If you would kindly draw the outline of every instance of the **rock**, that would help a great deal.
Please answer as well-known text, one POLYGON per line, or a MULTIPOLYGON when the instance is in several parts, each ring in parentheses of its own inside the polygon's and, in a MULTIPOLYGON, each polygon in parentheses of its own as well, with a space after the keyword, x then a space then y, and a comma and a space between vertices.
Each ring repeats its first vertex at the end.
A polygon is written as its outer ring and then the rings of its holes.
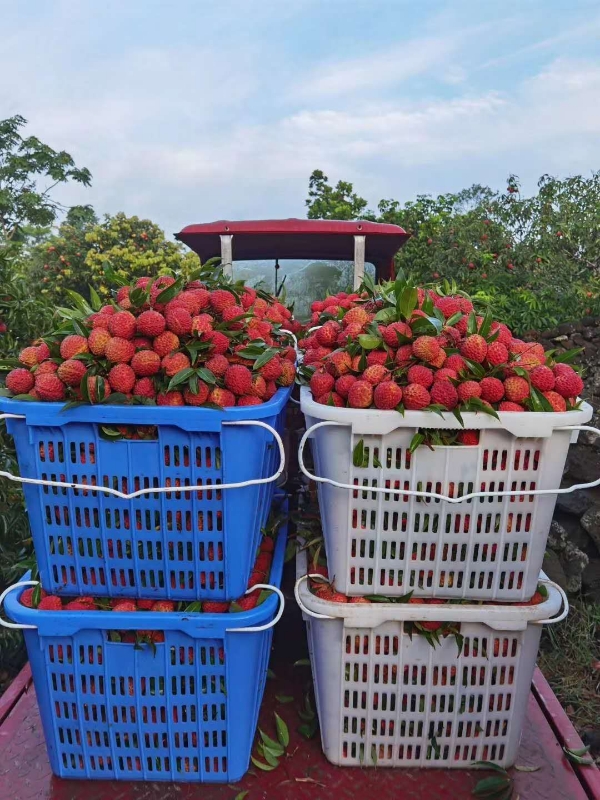
POLYGON ((542 338, 550 340, 555 338, 560 335, 558 328, 553 328, 542 333, 542 338))
POLYGON ((583 572, 590 562, 588 556, 575 546, 572 542, 568 541, 566 546, 560 557, 560 561, 567 579, 566 590, 571 593, 581 592, 583 572))
POLYGON ((575 328, 574 324, 565 323, 558 326, 558 330, 560 335, 568 336, 574 332, 575 328))
POLYGON ((559 553, 565 549, 568 538, 567 531, 554 519, 551 524, 547 542, 547 548, 559 553))
POLYGON ((563 512, 559 510, 555 510, 554 520, 566 533, 563 549, 567 541, 569 541, 582 551, 594 557, 597 555, 596 547, 593 541, 585 529, 581 526, 580 521, 577 517, 563 512))
POLYGON ((600 506, 597 505, 593 505, 585 512, 580 521, 582 526, 587 532, 600 553, 600 506))
POLYGON ((581 445, 570 448, 566 468, 568 473, 575 481, 584 483, 591 481, 600 476, 600 454, 597 450, 581 445))
POLYGON ((595 602, 600 602, 600 559, 592 559, 584 570, 582 578, 583 588, 587 596, 595 602))
POLYGON ((563 343, 568 341, 568 336, 566 335, 559 335, 555 337, 554 336, 554 341, 563 343))
POLYGON ((593 327, 597 325, 597 319, 593 317, 587 316, 582 319, 582 325, 589 327, 593 327))
POLYGON ((567 577, 563 568, 558 554, 552 550, 547 550, 544 557, 543 565, 543 569, 550 579, 567 591, 567 577))
POLYGON ((577 491, 571 493, 558 495, 557 500, 557 508, 564 513, 580 517, 586 512, 593 503, 592 499, 588 497, 585 491, 577 491))
POLYGON ((561 552, 565 549, 568 538, 568 534, 565 528, 557 521, 553 520, 551 524, 547 542, 547 548, 557 552, 561 552))

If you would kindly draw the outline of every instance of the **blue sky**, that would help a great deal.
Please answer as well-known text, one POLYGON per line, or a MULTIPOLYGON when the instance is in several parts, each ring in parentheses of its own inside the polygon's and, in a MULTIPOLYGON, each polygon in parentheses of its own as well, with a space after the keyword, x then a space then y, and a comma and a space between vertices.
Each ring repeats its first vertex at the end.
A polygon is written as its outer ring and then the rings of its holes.
POLYGON ((29 120, 29 131, 55 147, 67 150, 94 174, 92 189, 63 189, 61 199, 68 203, 92 203, 100 213, 120 211, 150 217, 172 233, 188 223, 228 218, 304 216, 308 177, 313 169, 321 168, 333 181, 349 179, 374 208, 379 198, 412 199, 416 194, 455 191, 477 182, 500 188, 510 172, 519 175, 527 191, 533 191, 540 174, 586 174, 600 167, 600 3, 584 0, 407 2, 395 0, 110 0, 98 4, 76 0, 0 0, 0 117, 20 113, 29 120))

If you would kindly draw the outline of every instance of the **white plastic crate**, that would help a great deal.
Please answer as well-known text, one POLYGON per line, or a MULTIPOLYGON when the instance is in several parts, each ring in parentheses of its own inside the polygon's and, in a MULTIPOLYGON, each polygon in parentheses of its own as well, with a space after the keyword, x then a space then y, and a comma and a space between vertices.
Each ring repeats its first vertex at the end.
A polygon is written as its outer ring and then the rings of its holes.
POLYGON ((340 766, 421 767, 466 768, 478 760, 490 761, 509 768, 516 759, 543 624, 561 620, 569 611, 563 591, 548 581, 548 599, 537 606, 370 604, 339 604, 319 599, 309 591, 305 581, 306 559, 303 553, 297 559, 296 598, 305 618, 323 751, 329 761, 340 766), (461 652, 453 635, 442 639, 434 649, 421 634, 410 637, 404 630, 406 621, 458 621, 464 641, 461 652), (561 606, 561 597, 564 604, 563 612, 553 620, 561 606))
MULTIPOLYGON (((319 502, 329 570, 338 590, 350 596, 377 594, 400 596, 412 591, 415 596, 480 600, 525 601, 533 595, 541 567, 557 494, 582 487, 559 490, 569 445, 578 430, 600 431, 584 425, 592 416, 592 407, 585 402, 580 410, 561 413, 500 412, 500 421, 489 415, 471 412, 462 414, 465 429, 480 430, 478 446, 419 447, 412 455, 408 449, 418 429, 461 429, 453 414, 438 415, 431 412, 404 412, 339 408, 315 403, 307 386, 301 389, 301 405, 308 427, 299 447, 299 463, 304 474, 318 482, 319 502), (312 475, 303 464, 303 448, 310 436, 316 475, 312 475), (364 446, 362 466, 353 465, 353 452, 361 439, 364 446)), ((598 486, 599 480, 584 486, 598 486)))

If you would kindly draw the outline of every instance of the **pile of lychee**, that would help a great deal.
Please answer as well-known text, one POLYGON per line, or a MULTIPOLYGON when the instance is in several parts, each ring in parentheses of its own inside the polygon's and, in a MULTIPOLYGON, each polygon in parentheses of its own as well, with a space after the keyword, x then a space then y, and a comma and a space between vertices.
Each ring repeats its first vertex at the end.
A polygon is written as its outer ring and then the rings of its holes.
POLYGON ((451 411, 459 415, 461 410, 487 413, 537 411, 560 412, 576 409, 584 385, 580 375, 565 360, 573 355, 573 351, 563 355, 544 351, 542 344, 520 340, 505 324, 493 319, 489 311, 480 316, 467 295, 458 292, 443 294, 441 289, 416 288, 398 281, 351 294, 342 292, 312 304, 311 330, 299 343, 304 352, 304 375, 309 382, 313 398, 321 404, 358 409, 451 411))
POLYGON ((196 406, 221 407, 258 405, 270 400, 280 386, 287 387, 294 383, 296 353, 286 329, 296 333, 301 327, 288 308, 276 299, 247 286, 190 281, 164 276, 157 279, 142 277, 132 286, 121 287, 112 302, 89 314, 81 297, 77 309, 69 310, 67 321, 52 335, 21 351, 19 358, 20 365, 6 376, 6 387, 13 396, 52 402, 140 402, 168 406, 196 406))

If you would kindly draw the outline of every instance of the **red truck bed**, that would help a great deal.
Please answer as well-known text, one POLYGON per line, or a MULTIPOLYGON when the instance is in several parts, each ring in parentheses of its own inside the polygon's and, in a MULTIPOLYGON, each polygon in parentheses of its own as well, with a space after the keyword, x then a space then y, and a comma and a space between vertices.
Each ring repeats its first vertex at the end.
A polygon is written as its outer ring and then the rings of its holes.
MULTIPOLYGON (((51 776, 34 691, 27 666, 0 700, 0 800, 165 800, 195 798, 206 800, 234 800, 241 791, 248 790, 247 800, 266 798, 270 800, 343 800, 352 798, 386 800, 465 800, 472 797, 472 790, 485 773, 461 770, 343 769, 330 765, 322 755, 318 735, 308 742, 296 731, 301 723, 297 713, 298 702, 280 704, 275 695, 289 695, 299 702, 309 675, 308 666, 293 667, 294 662, 306 656, 305 640, 297 607, 290 596, 284 619, 277 629, 271 663, 275 678, 269 679, 261 714, 261 726, 273 736, 273 710, 277 711, 287 722, 291 737, 287 758, 273 772, 262 772, 255 768, 236 785, 217 785, 66 781, 51 776)), ((583 800, 600 797, 600 772, 594 767, 575 768, 564 756, 562 747, 581 748, 581 741, 539 670, 530 694, 528 713, 517 765, 538 768, 535 772, 512 771, 516 789, 514 797, 523 800, 583 800)))

